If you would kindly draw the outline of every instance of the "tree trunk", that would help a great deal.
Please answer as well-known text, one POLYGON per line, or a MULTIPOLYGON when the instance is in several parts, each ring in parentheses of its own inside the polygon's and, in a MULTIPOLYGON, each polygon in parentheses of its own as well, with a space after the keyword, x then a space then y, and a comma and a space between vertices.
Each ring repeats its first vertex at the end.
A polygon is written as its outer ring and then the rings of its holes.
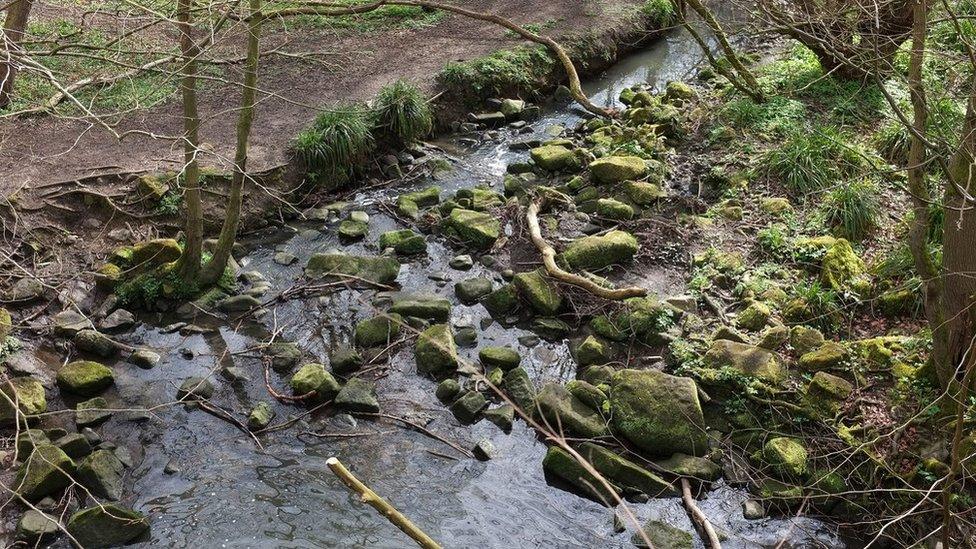
POLYGON ((10 105, 16 74, 16 66, 14 50, 18 49, 19 44, 25 32, 31 9, 33 4, 33 0, 15 0, 8 5, 3 30, 3 45, 0 62, 0 109, 5 109, 10 105))
POLYGON ((197 284, 201 264, 202 250, 202 212, 199 162, 197 157, 199 152, 199 132, 200 120, 198 110, 196 92, 196 58, 199 54, 199 50, 192 38, 191 8, 193 0, 178 0, 177 9, 177 16, 180 39, 182 74, 181 88, 184 114, 184 151, 183 182, 184 200, 186 208, 185 235, 186 242, 177 267, 178 272, 183 281, 189 284, 197 284))
MULTIPOLYGON (((717 40, 721 49, 732 66, 737 76, 741 78, 747 88, 753 91, 748 94, 757 102, 763 102, 763 97, 761 88, 754 74, 742 62, 727 38, 726 34, 717 20, 708 8, 699 0, 686 0, 687 4, 703 19, 717 40)), ((716 62, 713 66, 718 66, 716 62)))
POLYGON ((260 33, 264 18, 261 12, 261 0, 250 0, 250 13, 248 20, 247 56, 245 65, 242 97, 237 126, 237 136, 234 166, 229 198, 225 214, 225 218, 212 259, 204 268, 201 279, 203 284, 212 284, 218 280, 224 271, 230 257, 240 222, 243 188, 245 179, 249 137, 254 115, 258 65, 260 53, 260 33))

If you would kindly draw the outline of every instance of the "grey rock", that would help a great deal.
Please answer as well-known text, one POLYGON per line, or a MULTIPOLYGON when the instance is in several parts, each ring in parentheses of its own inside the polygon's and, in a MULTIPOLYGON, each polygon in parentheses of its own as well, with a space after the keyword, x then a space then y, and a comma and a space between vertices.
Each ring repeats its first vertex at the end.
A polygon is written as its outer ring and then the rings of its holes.
POLYGON ((253 296, 245 294, 238 295, 229 297, 219 302, 217 307, 220 311, 227 312, 238 312, 250 310, 261 306, 261 302, 253 296))
POLYGON ((463 255, 459 255, 451 259, 448 265, 453 269, 466 271, 472 268, 474 263, 472 257, 469 255, 465 254, 463 255))
POLYGON ((73 336, 72 341, 74 345, 78 350, 94 354, 101 357, 109 357, 115 354, 118 350, 118 344, 104 334, 95 330, 86 329, 78 332, 73 336))
POLYGON ((145 349, 139 349, 132 353, 129 358, 129 361, 139 367, 145 369, 150 369, 157 365, 161 358, 158 353, 145 349))
POLYGON ((110 332, 123 330, 135 325, 135 318, 132 313, 124 309, 116 309, 102 320, 99 324, 99 329, 105 331, 110 332))

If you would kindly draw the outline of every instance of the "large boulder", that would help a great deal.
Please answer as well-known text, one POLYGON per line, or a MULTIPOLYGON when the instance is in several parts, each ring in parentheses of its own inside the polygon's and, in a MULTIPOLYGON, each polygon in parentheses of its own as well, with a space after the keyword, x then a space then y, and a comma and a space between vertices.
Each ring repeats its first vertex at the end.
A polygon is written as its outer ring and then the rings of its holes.
POLYGON ((46 496, 55 494, 71 484, 71 476, 75 471, 75 464, 65 452, 53 445, 48 443, 37 444, 34 450, 22 465, 14 482, 13 489, 27 500, 36 501, 46 496))
POLYGON ((799 359, 798 364, 801 369, 814 372, 839 367, 842 363, 848 359, 850 353, 844 345, 833 341, 825 341, 818 349, 802 354, 799 359))
POLYGON ((642 450, 654 455, 668 456, 678 452, 693 455, 702 455, 708 447, 702 410, 698 397, 698 388, 691 378, 673 376, 656 370, 644 370, 624 369, 614 373, 611 380, 611 396, 612 424, 614 431, 625 437, 642 450))
POLYGON ((589 168, 592 180, 600 184, 614 184, 641 178, 646 174, 647 168, 644 160, 635 156, 611 156, 590 162, 589 168))
POLYGON ((115 501, 121 499, 123 487, 122 480, 124 469, 122 462, 111 451, 102 449, 93 452, 80 462, 77 469, 77 480, 95 495, 115 501))
POLYGON ((81 546, 87 549, 96 549, 120 546, 134 540, 146 532, 150 526, 149 519, 141 513, 112 504, 101 504, 78 511, 70 517, 67 524, 67 530, 81 546))
POLYGON ((109 368, 98 362, 81 360, 69 363, 59 370, 56 377, 57 384, 63 391, 83 396, 92 396, 102 391, 114 383, 114 374, 109 368))
POLYGON ((449 326, 445 324, 437 324, 428 328, 419 335, 415 348, 415 360, 418 373, 437 378, 447 375, 456 371, 459 365, 456 345, 449 326))
POLYGON ((561 429, 567 432, 586 438, 594 438, 606 434, 607 429, 606 422, 599 412, 588 406, 574 396, 561 384, 551 382, 545 385, 536 397, 534 411, 540 415, 550 428, 557 431, 561 429))
POLYGON ((621 488, 608 480, 612 493, 608 492, 607 487, 580 464, 578 460, 559 446, 550 446, 543 461, 543 468, 546 472, 559 478, 573 486, 577 489, 598 501, 605 502, 615 502, 622 492, 621 488))
POLYGON ((12 402, 16 402, 20 413, 29 417, 47 411, 46 395, 43 383, 32 377, 18 377, 8 379, 0 384, 0 424, 14 423, 17 415, 12 402))
POLYGON ((451 212, 444 225, 446 231, 454 234, 467 246, 481 250, 486 250, 491 248, 500 235, 500 223, 497 217, 487 213, 459 208, 455 208, 451 212))
POLYGON ((584 442, 579 449, 580 454, 602 475, 607 479, 617 485, 641 492, 651 497, 665 497, 678 495, 673 485, 652 472, 606 448, 589 442, 584 442))
POLYGON ((545 274, 541 268, 535 270, 516 274, 513 280, 514 285, 520 294, 538 313, 548 316, 556 314, 562 305, 562 298, 556 285, 545 274))
POLYGON ((399 273, 400 264, 395 258, 383 256, 356 256, 339 253, 316 253, 309 258, 305 271, 308 278, 317 279, 328 277, 355 277, 349 284, 356 285, 356 278, 379 284, 389 284, 395 281, 399 273))
POLYGON ((731 368, 746 376, 752 376, 771 383, 778 383, 784 379, 785 375, 781 361, 776 353, 763 348, 744 343, 722 339, 713 341, 703 360, 704 365, 712 369, 731 368))
POLYGON ((561 257, 570 268, 581 270, 599 270, 615 265, 623 265, 631 262, 638 249, 638 243, 634 236, 624 231, 615 230, 599 236, 587 236, 576 240, 570 244, 562 254, 561 257))

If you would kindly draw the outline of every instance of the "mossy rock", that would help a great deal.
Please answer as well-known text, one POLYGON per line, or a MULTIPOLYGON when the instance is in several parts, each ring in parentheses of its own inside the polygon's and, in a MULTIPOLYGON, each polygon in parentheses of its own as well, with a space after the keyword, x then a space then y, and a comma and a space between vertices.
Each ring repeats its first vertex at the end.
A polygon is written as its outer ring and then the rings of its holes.
POLYGON ((435 185, 418 191, 401 195, 399 198, 407 200, 414 203, 420 207, 429 207, 438 204, 440 201, 441 188, 435 185))
POLYGON ((364 360, 361 354, 355 348, 344 346, 340 346, 332 351, 330 358, 330 366, 333 373, 343 376, 358 371, 364 365, 364 360))
POLYGON ((612 198, 602 198, 597 200, 596 205, 596 211, 597 215, 603 218, 618 221, 632 220, 635 214, 633 207, 629 205, 612 198))
POLYGON ((398 314, 404 317, 414 317, 436 322, 445 322, 449 319, 451 310, 451 304, 449 300, 441 298, 418 296, 408 296, 396 298, 389 312, 398 314))
POLYGON ((340 238, 350 241, 360 240, 368 234, 368 222, 347 219, 340 222, 337 231, 340 238))
POLYGON ((697 94, 693 88, 684 82, 678 81, 672 81, 667 83, 663 100, 666 102, 683 102, 692 100, 696 98, 697 94))
POLYGON ((671 455, 678 452, 694 455, 702 455, 708 448, 703 415, 696 384, 692 379, 674 376, 655 370, 642 370, 624 369, 614 373, 611 382, 611 408, 613 412, 612 425, 615 433, 622 435, 643 451, 653 455, 671 455))
POLYGON ((452 378, 448 378, 441 381, 437 386, 435 393, 436 398, 443 403, 448 404, 454 401, 461 391, 461 387, 458 381, 452 378))
POLYGON ((655 204, 661 199, 667 197, 668 193, 658 184, 643 182, 636 182, 630 181, 625 183, 624 189, 630 201, 639 206, 649 206, 655 204))
POLYGON ((8 337, 12 335, 13 328, 12 318, 8 310, 0 306, 0 346, 2 346, 8 337))
POLYGON ((576 350, 576 359, 579 366, 584 367, 596 364, 605 364, 609 361, 610 355, 610 351, 607 344, 591 334, 580 343, 576 350))
POLYGON ((17 415, 12 402, 16 402, 20 413, 29 418, 47 411, 46 392, 42 382, 32 377, 15 377, 0 383, 0 393, 5 396, 0 396, 0 424, 14 423, 17 415))
POLYGON ((335 404, 337 408, 351 412, 360 413, 379 413, 380 407, 376 394, 374 382, 364 379, 355 377, 350 379, 341 389, 335 397, 335 404))
POLYGON ((392 248, 397 253, 403 255, 425 254, 427 250, 427 244, 425 238, 421 235, 410 229, 403 229, 384 232, 380 237, 378 246, 382 249, 392 248))
POLYGON ((837 239, 826 251, 821 264, 821 281, 835 289, 841 289, 849 281, 860 275, 864 272, 864 265, 859 255, 855 253, 850 243, 845 239, 837 239))
POLYGON ((574 379, 567 382, 565 386, 566 390, 584 404, 590 408, 599 412, 602 412, 607 404, 608 398, 607 394, 598 387, 586 381, 578 379, 574 379))
MULTIPOLYGON (((693 534, 680 529, 658 520, 651 520, 644 524, 642 528, 643 533, 651 543, 654 548, 679 549, 692 549, 695 547, 693 534)), ((631 536, 632 543, 637 547, 641 549, 647 549, 647 544, 643 536, 636 533, 631 536)))
POLYGON ((713 482, 719 479, 723 475, 723 470, 721 466, 713 461, 705 458, 679 453, 675 453, 668 459, 656 461, 655 465, 661 469, 680 477, 688 477, 699 482, 713 482))
POLYGON ((518 367, 521 361, 521 357, 518 352, 509 347, 484 347, 479 352, 479 360, 486 369, 497 367, 504 371, 508 371, 518 367))
POLYGON ((780 324, 769 327, 760 334, 759 347, 773 351, 775 351, 785 345, 790 337, 790 330, 785 326, 780 324))
POLYGON ((301 361, 303 353, 301 349, 293 342, 279 341, 274 341, 265 348, 264 353, 271 358, 271 366, 276 371, 288 371, 294 368, 301 361))
POLYGON ((263 401, 252 407, 247 419, 247 426, 251 431, 255 431, 263 429, 267 427, 275 417, 275 412, 271 405, 263 401))
POLYGON ((96 355, 100 357, 107 358, 112 356, 117 352, 119 348, 118 344, 109 337, 96 330, 88 329, 77 331, 72 338, 72 343, 78 350, 96 355))
POLYGON ((504 197, 498 193, 487 188, 478 187, 472 188, 463 188, 458 190, 455 195, 455 200, 460 201, 466 201, 467 208, 477 211, 486 211, 492 208, 499 207, 505 203, 504 197))
POLYGON ((517 367, 507 372, 506 372, 503 378, 503 388, 505 392, 515 405, 528 414, 533 410, 533 406, 536 394, 535 388, 525 369, 521 367, 517 367))
POLYGON ((612 493, 608 493, 606 486, 586 469, 570 454, 558 446, 550 446, 543 461, 543 469, 548 473, 561 479, 595 500, 603 502, 612 502, 618 499, 622 491, 619 487, 608 481, 612 493))
POLYGON ((109 404, 105 398, 101 397, 97 397, 77 403, 75 421, 79 428, 86 426, 94 426, 102 423, 108 420, 112 415, 109 404))
POLYGON ((508 433, 511 431, 514 421, 515 415, 515 408, 510 404, 504 404, 499 407, 487 410, 483 412, 483 417, 500 428, 503 432, 508 433))
POLYGON ((845 346, 833 341, 827 341, 817 349, 803 354, 799 359, 798 364, 801 369, 812 372, 836 368, 840 366, 849 356, 849 351, 845 346))
POLYGON ((615 184, 643 178, 647 172, 647 166, 642 158, 634 156, 610 156, 590 162, 589 168, 591 179, 597 184, 615 184))
POLYGON ((304 365, 294 374, 289 382, 294 394, 298 396, 312 393, 318 400, 328 400, 334 398, 339 392, 341 387, 331 373, 327 372, 324 365, 317 363, 310 363, 304 365))
POLYGON ((493 289, 493 284, 491 280, 485 277, 475 277, 455 283, 455 294, 462 303, 467 304, 473 304, 491 293, 493 289))
POLYGON ((557 286, 546 275, 542 268, 532 271, 516 274, 513 280, 513 284, 518 291, 520 296, 524 299, 540 314, 550 316, 556 314, 562 306, 562 299, 557 286))
POLYGON ((394 313, 377 316, 358 322, 355 328, 355 341, 358 346, 367 348, 386 345, 393 341, 400 333, 403 322, 401 315, 394 313))
POLYGON ((400 270, 400 264, 395 258, 382 256, 359 256, 337 253, 322 253, 312 255, 309 259, 304 273, 310 278, 315 279, 330 277, 338 278, 349 277, 355 277, 349 284, 356 285, 356 278, 379 284, 389 284, 395 282, 400 270))
POLYGON ((56 377, 57 384, 65 392, 83 396, 92 396, 104 390, 114 383, 114 375, 111 369, 98 362, 81 360, 69 363, 59 370, 56 377))
POLYGON ((894 318, 904 316, 912 316, 922 309, 923 299, 919 286, 911 286, 887 291, 878 296, 877 303, 878 309, 884 316, 894 318))
POLYGON ((760 211, 773 216, 780 217, 784 216, 793 211, 793 208, 788 199, 780 197, 763 197, 760 201, 760 211))
POLYGON ((573 150, 561 145, 544 145, 530 150, 530 156, 535 164, 542 169, 551 172, 566 172, 580 170, 582 166, 579 158, 573 150))
POLYGON ((751 331, 758 331, 765 327, 771 315, 769 307, 762 302, 754 301, 741 311, 736 318, 736 324, 739 328, 751 331))
POLYGON ((115 501, 121 499, 123 488, 122 480, 124 469, 122 462, 109 450, 99 449, 89 455, 77 465, 76 479, 96 496, 115 501))
POLYGON ((489 250, 500 236, 500 224, 497 217, 487 213, 459 208, 455 208, 444 222, 446 230, 454 234, 467 246, 480 250, 489 250))
POLYGON ((825 342, 823 333, 818 329, 802 325, 798 325, 791 328, 790 333, 790 344, 797 353, 801 355, 817 349, 825 342))
POLYGON ((118 266, 112 263, 105 263, 97 269, 94 274, 94 279, 97 287, 102 290, 107 291, 112 291, 119 283, 123 276, 123 270, 118 266))
POLYGON ((785 379, 786 373, 777 354, 766 349, 744 343, 727 340, 715 340, 705 355, 703 361, 705 366, 713 369, 732 368, 743 375, 757 378, 761 380, 773 383, 779 383, 785 379))
POLYGON ((630 298, 625 300, 621 309, 609 316, 599 316, 592 319, 590 325, 597 335, 613 341, 622 341, 632 337, 650 346, 664 345, 668 340, 664 336, 674 325, 677 311, 661 302, 656 296, 630 298))
POLYGON ((513 284, 506 284, 490 293, 482 300, 482 304, 492 316, 499 317, 505 317, 517 311, 519 307, 518 291, 513 284))
POLYGON ((54 495, 71 485, 71 476, 75 471, 75 463, 59 448, 51 444, 38 444, 30 455, 21 466, 13 486, 17 493, 29 501, 35 502, 46 496, 54 495))
POLYGON ((806 404, 816 413, 828 417, 833 417, 838 411, 841 404, 853 393, 853 385, 848 381, 840 377, 822 371, 816 373, 806 388, 805 399, 806 404))
POLYGON ((808 452, 799 440, 788 437, 776 437, 767 441, 760 450, 753 457, 769 467, 773 474, 783 480, 798 479, 804 478, 808 472, 808 452))
POLYGON ((724 252, 712 248, 695 255, 693 259, 693 265, 699 267, 710 265, 721 273, 732 275, 742 273, 745 269, 745 262, 742 255, 738 252, 724 252))
POLYGON ((415 360, 418 373, 436 378, 443 377, 457 371, 459 364, 456 344, 450 328, 447 324, 436 324, 423 331, 419 336, 415 346, 415 360))
POLYGON ((150 527, 149 519, 143 514, 130 509, 111 504, 101 504, 77 511, 68 519, 67 530, 79 544, 87 549, 96 549, 120 546, 135 540, 147 532, 150 527))
POLYGON ((567 323, 555 317, 535 317, 528 328, 533 332, 545 340, 554 342, 564 340, 572 331, 572 327, 567 323))
POLYGON ((606 422, 598 411, 588 406, 574 396, 561 384, 554 382, 549 382, 543 387, 536 397, 533 409, 545 423, 555 429, 561 428, 569 432, 585 438, 592 438, 603 436, 607 431, 606 422))
POLYGON ((603 476, 611 482, 616 485, 643 493, 651 497, 668 497, 675 496, 679 493, 672 484, 634 462, 629 460, 606 448, 589 442, 585 442, 579 446, 579 453, 603 476))
POLYGON ((175 239, 161 238, 139 243, 132 246, 129 255, 131 264, 135 266, 158 266, 178 260, 182 253, 182 248, 175 239))
POLYGON ((572 269, 594 271, 617 265, 625 265, 631 263, 638 250, 638 243, 636 237, 625 231, 614 230, 602 235, 587 236, 573 241, 559 257, 572 269))
POLYGON ((488 402, 484 395, 476 391, 469 391, 457 399, 450 407, 452 414, 463 424, 470 424, 476 422, 479 418, 482 411, 488 406, 488 402))
POLYGON ((16 531, 16 535, 17 539, 26 541, 32 544, 37 543, 38 541, 47 539, 55 535, 60 531, 57 518, 29 508, 25 513, 17 522, 16 531))

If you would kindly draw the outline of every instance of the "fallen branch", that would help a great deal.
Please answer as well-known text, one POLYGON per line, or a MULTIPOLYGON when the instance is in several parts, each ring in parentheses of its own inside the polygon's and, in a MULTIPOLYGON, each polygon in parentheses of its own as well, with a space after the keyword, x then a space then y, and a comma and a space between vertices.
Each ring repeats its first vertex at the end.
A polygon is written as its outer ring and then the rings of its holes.
POLYGON ((474 457, 473 453, 465 448, 431 431, 419 424, 402 417, 389 414, 360 412, 353 415, 368 417, 383 418, 398 421, 422 433, 451 447, 463 455, 470 458, 474 457))
POLYGON ((219 407, 214 406, 204 400, 194 401, 203 411, 217 418, 229 423, 250 436, 260 450, 265 450, 258 438, 239 420, 219 407))
POLYGON ((696 504, 691 492, 691 488, 689 480, 684 477, 680 479, 682 490, 682 500, 690 517, 703 538, 707 539, 708 545, 711 549, 721 549, 721 543, 717 534, 708 519, 696 504))
POLYGON ((543 199, 537 199, 529 205, 526 216, 532 241, 541 253, 546 270, 549 275, 561 281, 581 288, 598 297, 611 300, 621 300, 633 297, 647 296, 647 290, 639 287, 631 287, 616 289, 605 288, 586 278, 563 270, 557 265, 555 260, 556 252, 542 236, 538 219, 538 215, 543 199))
POLYGON ((330 469, 353 491, 358 493, 362 502, 369 505, 378 511, 394 525, 415 541, 421 547, 427 549, 440 549, 441 546, 415 525, 409 519, 358 479, 335 457, 330 457, 326 462, 330 469))

